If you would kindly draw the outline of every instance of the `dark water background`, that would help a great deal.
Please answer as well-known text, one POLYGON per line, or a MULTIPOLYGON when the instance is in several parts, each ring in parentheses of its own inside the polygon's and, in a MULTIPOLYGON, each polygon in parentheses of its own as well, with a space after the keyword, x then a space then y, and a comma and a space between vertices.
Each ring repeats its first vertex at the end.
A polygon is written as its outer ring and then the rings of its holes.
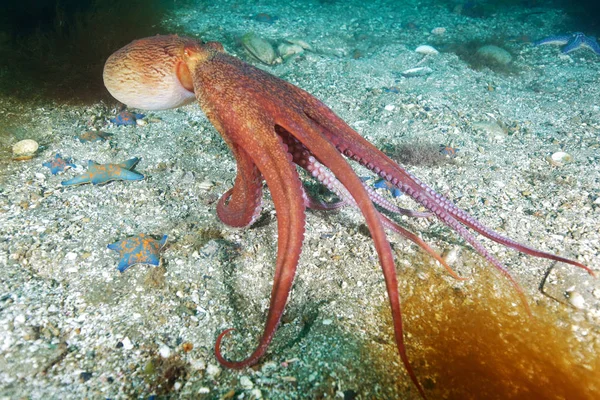
MULTIPOLYGON (((102 87, 101 74, 104 61, 114 50, 137 38, 166 32, 161 23, 169 12, 188 7, 200 7, 205 3, 201 0, 131 0, 126 2, 113 0, 8 0, 3 2, 0 22, 0 94, 22 98, 52 98, 62 101, 86 101, 98 100, 98 93, 106 94, 102 87)), ((600 35, 600 1, 596 0, 425 0, 423 4, 438 4, 451 10, 458 5, 463 6, 463 14, 472 18, 486 18, 494 14, 511 11, 516 7, 531 9, 532 14, 543 8, 558 8, 567 15, 565 26, 556 34, 581 31, 589 35, 600 35)), ((326 7, 341 0, 303 0, 315 7, 326 7)), ((352 18, 352 8, 361 7, 361 1, 344 1, 348 10, 348 19, 352 18)), ((256 2, 257 11, 262 6, 273 2, 256 2)), ((400 8, 403 2, 396 2, 400 8)))

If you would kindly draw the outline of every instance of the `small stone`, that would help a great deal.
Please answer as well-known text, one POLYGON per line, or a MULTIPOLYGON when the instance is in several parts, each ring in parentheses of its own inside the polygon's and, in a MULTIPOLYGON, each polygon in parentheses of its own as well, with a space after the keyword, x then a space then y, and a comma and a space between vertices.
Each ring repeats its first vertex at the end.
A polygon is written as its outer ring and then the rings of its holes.
POLYGON ((81 382, 85 382, 92 378, 92 373, 88 372, 81 372, 79 376, 79 378, 81 382))
POLYGON ((509 52, 504 49, 494 45, 486 45, 479 48, 476 53, 477 57, 483 60, 495 63, 502 65, 508 65, 512 60, 512 56, 509 52))
POLYGON ((197 393, 200 394, 206 394, 210 393, 210 389, 207 387, 201 387, 198 391, 197 393))
POLYGON ((385 109, 385 110, 389 111, 393 111, 395 109, 395 105, 389 104, 384 107, 385 109))
POLYGON ((159 353, 161 357, 166 359, 167 358, 171 355, 171 349, 166 345, 162 345, 159 349, 159 353))
POLYGON ((568 292, 569 302, 573 307, 574 307, 581 310, 586 308, 585 301, 584 297, 578 292, 574 291, 573 291, 569 293, 568 292))
POLYGON ((322 322, 323 325, 331 325, 333 322, 333 320, 331 319, 324 319, 322 322))
POLYGON ((213 378, 219 375, 221 371, 221 370, 217 365, 213 364, 209 364, 206 368, 206 374, 213 378))
POLYGON ((37 142, 31 139, 26 139, 18 142, 13 145, 12 149, 13 155, 18 156, 24 156, 33 155, 38 150, 39 146, 37 142))
POLYGON ((119 343, 122 343, 122 345, 125 350, 129 350, 133 349, 133 345, 129 338, 127 337, 126 337, 119 343))
POLYGON ((440 36, 445 34, 446 32, 446 28, 442 27, 437 27, 433 29, 432 29, 431 33, 435 35, 436 35, 440 36))
POLYGON ((240 379, 240 385, 241 385, 243 389, 249 390, 253 388, 253 382, 246 376, 242 376, 240 379))

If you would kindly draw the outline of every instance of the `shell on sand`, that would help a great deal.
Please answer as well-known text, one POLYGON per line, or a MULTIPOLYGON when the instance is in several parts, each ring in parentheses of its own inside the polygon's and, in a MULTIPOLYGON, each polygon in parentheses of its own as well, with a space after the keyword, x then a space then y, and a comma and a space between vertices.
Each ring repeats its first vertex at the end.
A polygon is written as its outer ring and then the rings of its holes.
POLYGON ((18 157, 21 156, 31 156, 38 150, 39 146, 37 142, 31 139, 26 139, 18 142, 13 145, 12 149, 13 155, 18 157))
POLYGON ((253 33, 246 33, 241 39, 242 45, 247 52, 256 59, 264 64, 271 65, 279 63, 282 61, 280 57, 278 57, 271 43, 266 40, 259 37, 253 33))
POLYGON ((435 55, 440 53, 436 50, 436 49, 431 46, 427 45, 420 45, 422 46, 418 46, 415 50, 415 52, 426 55, 435 55))

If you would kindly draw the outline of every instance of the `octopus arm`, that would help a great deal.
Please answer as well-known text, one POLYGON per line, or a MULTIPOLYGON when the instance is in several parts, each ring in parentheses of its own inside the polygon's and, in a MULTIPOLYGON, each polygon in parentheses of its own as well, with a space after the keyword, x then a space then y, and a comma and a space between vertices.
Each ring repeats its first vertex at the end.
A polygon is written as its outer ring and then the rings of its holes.
POLYGON ((218 360, 221 364, 229 368, 240 369, 256 363, 265 353, 274 335, 284 310, 292 285, 300 255, 303 240, 305 221, 305 204, 304 191, 299 177, 295 167, 289 160, 286 147, 274 132, 272 127, 260 122, 251 132, 243 130, 239 134, 235 135, 226 130, 223 135, 236 145, 252 150, 247 153, 252 156, 252 161, 264 177, 271 193, 277 214, 278 238, 278 250, 269 310, 263 334, 257 347, 251 355, 242 361, 229 361, 222 356, 221 347, 222 339, 231 329, 226 330, 219 335, 215 347, 215 353, 218 360))
POLYGON ((501 270, 504 275, 508 276, 504 267, 496 260, 480 245, 474 245, 475 239, 470 235, 466 237, 464 228, 461 223, 488 238, 494 241, 529 255, 567 263, 586 270, 590 275, 594 275, 593 271, 582 263, 536 249, 517 242, 500 234, 485 226, 470 215, 456 206, 449 200, 439 194, 398 165, 358 134, 326 106, 316 99, 311 98, 306 115, 320 125, 323 133, 326 137, 330 138, 339 150, 367 167, 401 189, 415 200, 431 211, 442 221, 475 247, 478 252, 492 263, 496 268, 501 270))
POLYGON ((317 126, 309 119, 295 113, 288 113, 283 121, 277 121, 284 129, 292 135, 320 160, 326 160, 325 164, 340 181, 352 196, 357 206, 364 216, 375 245, 383 272, 391 309, 395 338, 398 351, 411 380, 417 388, 422 397, 426 398, 424 390, 420 384, 407 356, 403 335, 403 327, 398 285, 394 260, 391 248, 386 236, 380 214, 375 208, 368 193, 363 184, 352 168, 332 143, 323 136, 317 126))
POLYGON ((242 228, 250 225, 260 216, 262 197, 262 175, 248 154, 241 148, 234 144, 230 144, 230 148, 237 162, 237 173, 235 182, 233 188, 228 190, 221 198, 217 205, 217 214, 220 220, 229 226, 242 228))

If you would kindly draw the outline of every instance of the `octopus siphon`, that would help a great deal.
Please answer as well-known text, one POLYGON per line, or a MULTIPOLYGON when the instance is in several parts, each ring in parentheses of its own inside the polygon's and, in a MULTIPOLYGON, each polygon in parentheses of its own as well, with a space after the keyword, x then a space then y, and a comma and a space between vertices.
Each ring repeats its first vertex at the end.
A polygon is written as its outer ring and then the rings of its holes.
POLYGON ((303 243, 306 209, 335 210, 345 205, 360 209, 371 234, 383 273, 391 310, 395 340, 400 357, 413 383, 423 398, 427 396, 411 365, 405 349, 399 292, 394 259, 385 230, 390 230, 415 243, 439 262, 454 278, 461 279, 432 248, 418 236, 399 225, 387 215, 399 214, 417 218, 434 217, 454 231, 510 281, 528 312, 529 308, 522 289, 504 266, 473 235, 472 230, 502 245, 530 255, 573 265, 594 275, 593 271, 582 263, 521 244, 488 228, 400 166, 362 137, 323 103, 304 90, 227 54, 220 43, 200 41, 175 35, 149 37, 134 41, 112 54, 106 62, 103 75, 105 86, 116 99, 130 107, 148 110, 159 110, 175 108, 196 100, 207 117, 226 142, 237 162, 237 172, 233 187, 223 194, 216 206, 217 215, 222 222, 233 227, 249 227, 260 214, 264 180, 271 193, 277 215, 278 247, 269 309, 263 333, 255 350, 243 361, 231 361, 222 356, 221 345, 224 337, 233 330, 228 328, 218 336, 215 346, 216 357, 223 366, 239 369, 256 364, 265 353, 278 327, 293 283, 303 243), (354 160, 409 196, 428 211, 423 212, 400 208, 362 181, 347 160, 354 160), (304 188, 297 167, 304 169, 338 197, 338 201, 327 203, 311 197, 304 188))

